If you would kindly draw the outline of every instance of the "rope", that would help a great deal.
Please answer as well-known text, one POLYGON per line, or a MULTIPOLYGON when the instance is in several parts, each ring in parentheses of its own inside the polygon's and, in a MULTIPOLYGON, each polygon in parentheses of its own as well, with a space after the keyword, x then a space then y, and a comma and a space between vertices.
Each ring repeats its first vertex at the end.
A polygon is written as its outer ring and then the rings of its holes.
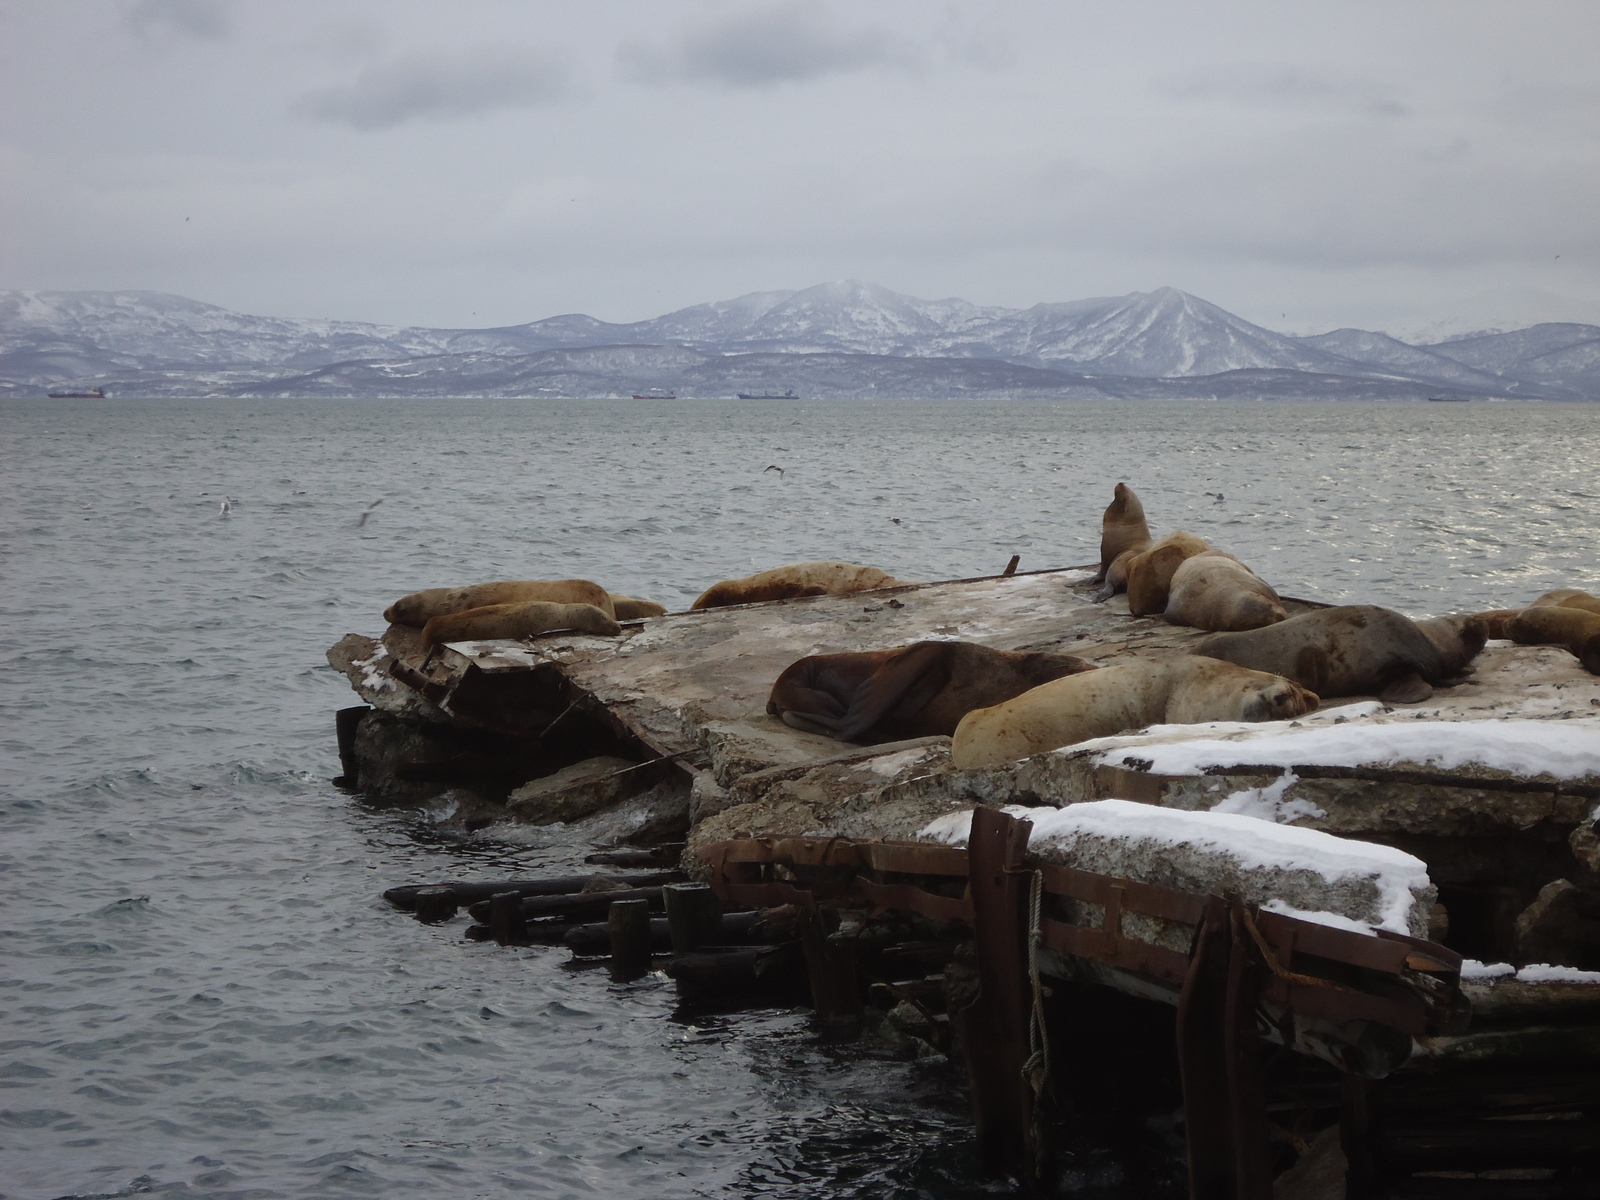
POLYGON ((1042 910, 1043 872, 1035 869, 1031 873, 1028 939, 1028 966, 1032 995, 1029 1029, 1030 1054, 1022 1069, 1023 1077, 1033 1089, 1036 1099, 1042 1095, 1049 1077, 1050 1063, 1050 1050, 1044 1010, 1044 993, 1039 966, 1039 952, 1042 945, 1042 910))

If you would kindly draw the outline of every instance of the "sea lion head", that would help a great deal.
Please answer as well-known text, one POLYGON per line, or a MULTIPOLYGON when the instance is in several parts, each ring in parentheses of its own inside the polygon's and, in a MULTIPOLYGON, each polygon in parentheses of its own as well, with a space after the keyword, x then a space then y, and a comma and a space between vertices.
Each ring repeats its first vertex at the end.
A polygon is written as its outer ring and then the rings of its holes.
POLYGON ((1314 711, 1320 706, 1320 698, 1313 692, 1286 679, 1278 678, 1273 682, 1263 685, 1246 698, 1242 706, 1241 720, 1259 722, 1291 719, 1314 711))

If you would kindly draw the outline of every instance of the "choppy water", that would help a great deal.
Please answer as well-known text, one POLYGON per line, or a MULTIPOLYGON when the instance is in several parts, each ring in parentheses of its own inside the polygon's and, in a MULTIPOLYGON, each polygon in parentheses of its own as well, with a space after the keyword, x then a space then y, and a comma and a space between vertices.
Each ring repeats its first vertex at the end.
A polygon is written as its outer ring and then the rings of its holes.
MULTIPOLYGON (((326 782, 337 770, 331 714, 352 696, 321 655, 345 631, 378 631, 380 608, 407 589, 478 578, 580 575, 676 606, 716 579, 799 558, 846 558, 924 579, 995 573, 1017 552, 1025 570, 1095 559, 1099 514, 1118 478, 1137 488, 1158 531, 1185 526, 1240 554, 1288 595, 1390 604, 1416 615, 1511 605, 1551 586, 1600 584, 1600 405, 337 402, 5 402, 0 547, 4 555, 0 928, 0 1195, 27 1199, 151 1191, 185 1197, 468 1196, 978 1196, 995 1189, 975 1178, 963 1105, 939 1067, 814 1040, 803 1012, 681 1018, 663 982, 619 986, 564 965, 565 951, 465 945, 457 927, 424 928, 386 909, 377 893, 397 882, 540 867, 555 852, 438 838, 424 815, 365 809, 326 782)), ((1069 1177, 1083 1194, 1117 1195, 1118 1168, 1084 1156, 1069 1177)))

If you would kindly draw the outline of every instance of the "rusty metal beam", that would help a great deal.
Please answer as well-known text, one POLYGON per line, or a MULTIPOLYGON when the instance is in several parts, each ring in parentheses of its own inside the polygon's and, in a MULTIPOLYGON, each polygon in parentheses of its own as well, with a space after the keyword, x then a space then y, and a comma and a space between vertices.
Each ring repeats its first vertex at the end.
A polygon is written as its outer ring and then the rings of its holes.
POLYGON ((1034 1094, 1023 1070, 1028 1059, 1031 1004, 1027 962, 1028 891, 1026 873, 1021 870, 1032 825, 992 808, 975 808, 968 842, 969 876, 979 988, 978 999, 956 1015, 961 1024, 970 1081, 979 1152, 987 1169, 1031 1180, 1040 1167, 1033 1122, 1034 1094))

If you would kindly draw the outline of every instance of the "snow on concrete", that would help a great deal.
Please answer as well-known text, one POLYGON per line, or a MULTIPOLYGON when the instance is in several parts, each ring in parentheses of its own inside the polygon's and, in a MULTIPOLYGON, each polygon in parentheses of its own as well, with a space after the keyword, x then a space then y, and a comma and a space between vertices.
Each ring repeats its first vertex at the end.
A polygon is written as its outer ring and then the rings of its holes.
POLYGON ((1216 736, 1196 736, 1196 726, 1152 727, 1143 739, 1100 739, 1100 743, 1119 743, 1105 748, 1097 763, 1117 764, 1134 748, 1156 774, 1190 775, 1203 773, 1206 768, 1239 765, 1378 767, 1409 763, 1449 770, 1475 766, 1522 776, 1549 775, 1566 780, 1600 775, 1600 717, 1561 721, 1518 720, 1371 722, 1315 727, 1299 722, 1276 722, 1242 726, 1216 726, 1204 731, 1216 736))
POLYGON ((1310 800, 1284 798, 1287 791, 1299 778, 1291 769, 1271 784, 1261 788, 1248 788, 1229 794, 1210 809, 1215 813, 1243 815, 1281 824, 1290 824, 1302 818, 1322 818, 1327 812, 1310 800))
POLYGON ((1487 964, 1471 959, 1462 961, 1460 972, 1462 981, 1481 982, 1514 977, 1518 982, 1533 983, 1600 983, 1600 973, 1547 964, 1531 964, 1518 969, 1507 963, 1487 964))
MULTIPOLYGON (((1029 849, 1083 869, 1220 894, 1233 889, 1255 903, 1279 902, 1306 913, 1322 913, 1406 935, 1423 931, 1434 893, 1424 862, 1399 850, 1232 813, 1180 811, 1113 799, 1072 805, 1061 809, 1007 807, 1009 815, 1034 822, 1029 849)), ((967 840, 972 814, 967 810, 936 819, 919 832, 923 838, 960 846, 967 840)))

